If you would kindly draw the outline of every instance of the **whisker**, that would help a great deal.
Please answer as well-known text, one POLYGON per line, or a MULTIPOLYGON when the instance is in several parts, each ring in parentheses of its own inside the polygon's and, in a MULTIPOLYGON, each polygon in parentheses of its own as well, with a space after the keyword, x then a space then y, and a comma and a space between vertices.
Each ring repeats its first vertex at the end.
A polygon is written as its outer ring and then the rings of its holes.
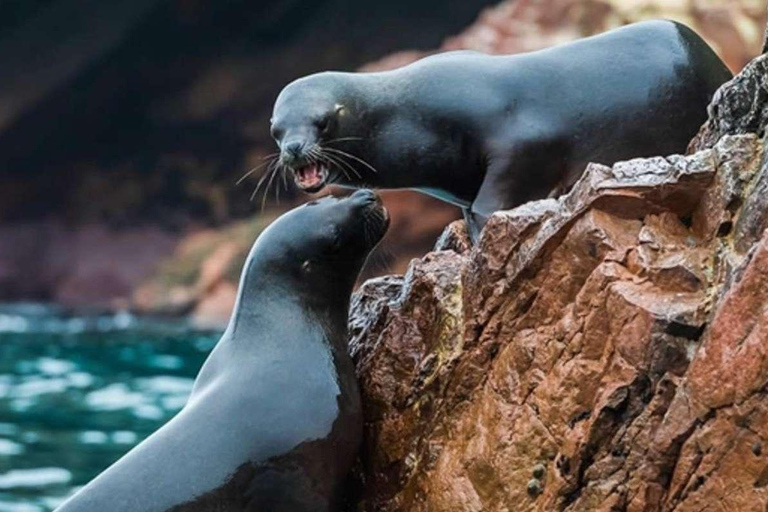
POLYGON ((274 165, 278 162, 275 160, 270 163, 270 164, 263 176, 261 177, 254 190, 250 197, 250 201, 253 201, 259 190, 261 186, 265 181, 270 174, 274 165))
POLYGON ((316 165, 321 162, 320 158, 321 156, 319 151, 316 147, 312 147, 307 153, 307 157, 312 164, 316 165))
POLYGON ((320 150, 316 147, 312 147, 308 152, 307 156, 310 161, 315 164, 317 163, 317 158, 320 154, 320 150))
POLYGON ((243 181, 249 176, 265 166, 265 165, 269 165, 272 161, 267 161, 257 166, 250 170, 246 173, 240 178, 236 181, 236 185, 239 185, 243 181))
POLYGON ((356 171, 353 166, 346 162, 340 157, 333 157, 332 155, 325 153, 321 153, 321 157, 323 157, 329 162, 334 164, 339 167, 342 172, 349 181, 352 181, 348 173, 347 175, 345 168, 350 170, 360 179, 362 179, 361 175, 356 171))
POLYGON ((360 137, 341 137, 343 138, 338 138, 329 140, 324 142, 326 144, 334 142, 346 141, 355 140, 364 140, 364 138, 360 137))
POLYGON ((363 233, 365 242, 367 246, 371 247, 371 241, 372 237, 371 228, 371 221, 370 223, 371 211, 366 209, 364 212, 363 233))
POLYGON ((345 177, 349 180, 349 176, 342 166, 340 166, 338 162, 332 160, 326 155, 321 154, 319 153, 314 154, 314 158, 323 163, 329 166, 329 167, 334 165, 339 168, 339 170, 343 173, 345 177))
POLYGON ((321 147, 315 146, 309 152, 309 158, 315 163, 321 162, 329 165, 334 165, 340 168, 341 171, 348 180, 350 180, 349 176, 339 162, 330 158, 328 154, 323 154, 321 147))
MULTIPOLYGON (((280 189, 279 184, 279 180, 275 182, 275 202, 278 206, 280 204, 279 193, 280 189)), ((281 167, 276 170, 276 174, 280 174, 280 170, 283 168, 281 167)))
POLYGON ((325 151, 330 151, 335 153, 344 155, 355 160, 364 165, 368 168, 375 173, 378 173, 378 171, 364 160, 356 156, 346 152, 333 148, 324 148, 325 151))
POLYGON ((266 199, 268 195, 269 189, 272 183, 276 173, 279 168, 280 167, 275 167, 272 171, 270 175, 270 178, 265 188, 262 199, 261 208, 261 212, 263 212, 265 208, 266 203, 266 199))
POLYGON ((285 191, 288 192, 289 189, 287 179, 287 175, 286 168, 285 166, 281 166, 281 171, 282 179, 285 191))

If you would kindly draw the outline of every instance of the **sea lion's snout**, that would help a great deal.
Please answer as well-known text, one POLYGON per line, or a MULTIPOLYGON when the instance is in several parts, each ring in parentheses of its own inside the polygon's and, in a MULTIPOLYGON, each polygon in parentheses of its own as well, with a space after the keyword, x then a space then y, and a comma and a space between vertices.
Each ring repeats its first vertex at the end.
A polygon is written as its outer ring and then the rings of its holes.
POLYGON ((283 144, 281 151, 281 157, 285 163, 290 165, 304 156, 304 145, 301 141, 293 140, 293 141, 283 144))
POLYGON ((385 208, 379 195, 368 189, 362 189, 357 191, 348 198, 355 206, 361 210, 361 217, 364 223, 364 231, 369 245, 373 245, 377 244, 387 231, 390 223, 390 218, 387 209, 385 208))
POLYGON ((361 205, 366 206, 375 204, 382 205, 381 200, 379 196, 373 191, 369 189, 360 189, 350 195, 350 200, 356 202, 361 205))

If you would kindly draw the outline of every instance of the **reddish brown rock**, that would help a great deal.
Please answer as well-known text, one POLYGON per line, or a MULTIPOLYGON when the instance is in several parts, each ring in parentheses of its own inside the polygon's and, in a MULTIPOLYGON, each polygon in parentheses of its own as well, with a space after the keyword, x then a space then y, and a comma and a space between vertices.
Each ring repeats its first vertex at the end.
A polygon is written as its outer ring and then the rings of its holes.
MULTIPOLYGON (((764 511, 768 505, 768 263, 768 160, 761 136, 738 128, 726 128, 716 143, 707 144, 692 155, 638 159, 608 167, 593 164, 567 196, 534 202, 492 216, 476 247, 469 249, 461 222, 451 224, 432 253, 411 263, 407 274, 368 281, 354 297, 351 317, 352 347, 366 406, 366 440, 362 461, 365 485, 359 511, 390 511, 764 511)), ((716 126, 743 127, 735 118, 741 110, 712 107, 716 126)), ((737 94, 754 96, 752 113, 765 108, 761 82, 754 79, 737 94)), ((730 101, 725 93, 716 101, 730 101)))

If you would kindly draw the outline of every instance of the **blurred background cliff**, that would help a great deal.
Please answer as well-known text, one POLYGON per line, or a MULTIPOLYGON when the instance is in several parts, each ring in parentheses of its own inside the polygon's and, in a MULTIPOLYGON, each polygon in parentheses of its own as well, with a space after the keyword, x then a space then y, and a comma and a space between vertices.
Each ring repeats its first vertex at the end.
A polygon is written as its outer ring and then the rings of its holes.
MULTIPOLYGON (((217 325, 226 319, 232 305, 242 260, 258 232, 282 211, 307 199, 289 188, 276 196, 249 198, 259 174, 237 186, 235 181, 275 149, 267 131, 272 104, 280 89, 292 79, 321 70, 381 70, 400 66, 434 52, 467 48, 498 54, 531 51, 647 18, 671 18, 688 24, 708 40, 735 73, 761 50, 766 11, 764 0, 519 0, 498 3, 487 0, 393 0, 373 3, 342 0, 263 0, 259 2, 198 0, 8 0, 0 3, 0 202, 0 301, 44 301, 74 308, 133 309, 150 313, 191 314, 199 324, 217 325)), ((453 208, 412 192, 387 192, 384 197, 393 218, 392 230, 365 272, 369 275, 402 271, 410 259, 427 251, 444 226, 460 214, 453 208)))

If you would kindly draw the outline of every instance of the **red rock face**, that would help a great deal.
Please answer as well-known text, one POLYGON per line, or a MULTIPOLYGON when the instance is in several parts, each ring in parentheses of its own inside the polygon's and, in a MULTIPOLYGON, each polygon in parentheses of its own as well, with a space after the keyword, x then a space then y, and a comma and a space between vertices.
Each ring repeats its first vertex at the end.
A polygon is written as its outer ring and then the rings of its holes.
POLYGON ((366 440, 361 464, 366 486, 360 511, 764 511, 768 505, 768 235, 768 159, 765 155, 764 121, 750 121, 765 108, 764 80, 757 80, 763 65, 761 56, 732 84, 749 84, 718 96, 754 106, 745 110, 717 103, 691 155, 632 160, 609 167, 594 165, 565 197, 534 202, 492 216, 476 248, 469 249, 462 221, 451 224, 433 252, 411 264, 406 274, 368 281, 354 297, 350 323, 352 351, 360 378, 366 411, 366 440))

